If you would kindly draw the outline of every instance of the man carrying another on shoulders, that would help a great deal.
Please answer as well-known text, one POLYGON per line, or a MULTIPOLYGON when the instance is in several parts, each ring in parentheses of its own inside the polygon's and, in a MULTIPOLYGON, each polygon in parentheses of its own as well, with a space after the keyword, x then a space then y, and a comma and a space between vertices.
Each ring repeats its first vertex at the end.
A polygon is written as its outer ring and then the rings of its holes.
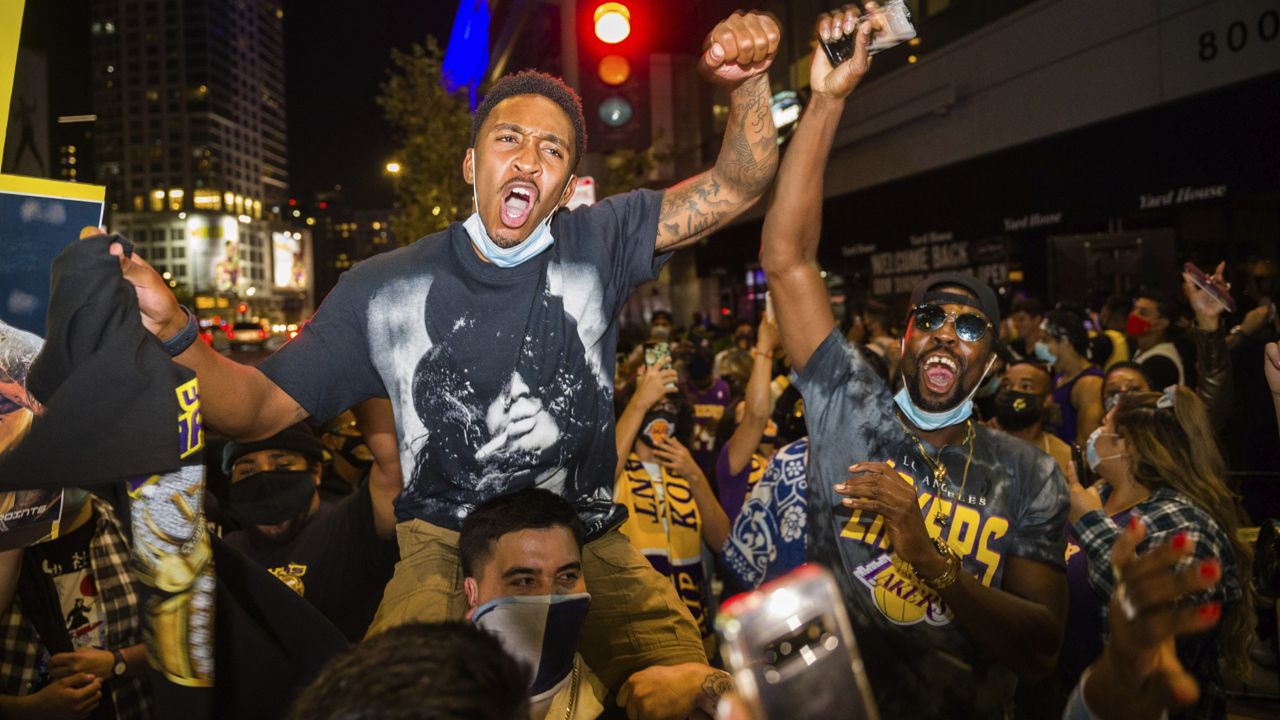
POLYGON ((393 484, 401 558, 369 632, 377 632, 402 623, 460 618, 467 610, 455 549, 463 518, 485 501, 529 487, 546 488, 571 502, 589 530, 583 568, 596 596, 585 625, 583 654, 614 688, 633 671, 655 664, 706 660, 697 633, 670 586, 616 530, 626 517, 613 503, 613 380, 620 308, 637 286, 654 278, 670 252, 691 245, 741 214, 763 195, 776 171, 778 154, 766 72, 778 48, 780 30, 768 15, 734 13, 708 35, 699 64, 707 77, 729 88, 730 104, 723 147, 714 167, 665 191, 635 190, 571 212, 558 212, 573 195, 576 165, 587 147, 580 99, 559 80, 533 71, 506 76, 493 85, 473 120, 472 145, 460 159, 461 173, 474 190, 475 212, 466 220, 399 250, 363 262, 345 274, 301 333, 256 369, 239 365, 188 339, 192 322, 159 276, 137 256, 122 262, 126 277, 137 286, 144 324, 199 376, 205 422, 232 437, 264 438, 308 416, 326 419, 369 397, 390 398, 395 428, 362 428, 375 458, 374 481, 393 484))
MULTIPOLYGON (((882 717, 1004 717, 1012 698, 1015 673, 1031 676, 1052 669, 1061 643, 1066 599, 1063 532, 1067 506, 1067 485, 1052 459, 1024 443, 973 422, 971 397, 992 367, 1000 317, 995 294, 977 279, 959 274, 936 275, 921 282, 913 292, 900 366, 904 387, 896 396, 839 333, 816 262, 823 194, 814 185, 830 152, 845 100, 867 68, 871 22, 859 25, 853 58, 832 70, 823 52, 815 52, 810 69, 813 96, 788 149, 763 228, 762 258, 786 350, 798 374, 810 435, 809 557, 832 568, 846 601, 882 717)), ((854 32, 856 9, 821 19, 818 32, 825 38, 854 32)))

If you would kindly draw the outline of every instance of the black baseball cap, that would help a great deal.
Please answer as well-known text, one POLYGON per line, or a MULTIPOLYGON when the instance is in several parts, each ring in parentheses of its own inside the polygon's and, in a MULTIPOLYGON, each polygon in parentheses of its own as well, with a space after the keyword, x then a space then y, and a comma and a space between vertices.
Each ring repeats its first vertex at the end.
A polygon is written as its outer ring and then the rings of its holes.
POLYGON ((286 450, 296 452, 304 456, 309 462, 323 462, 323 448, 320 442, 305 425, 298 423, 271 437, 261 440, 247 442, 231 441, 224 448, 222 465, 223 471, 227 476, 231 476, 231 469, 235 461, 247 454, 263 450, 286 450))
POLYGON ((911 294, 910 303, 912 308, 926 304, 956 304, 969 306, 981 312, 995 326, 1000 326, 1001 316, 996 293, 985 283, 971 275, 960 273, 938 273, 928 277, 915 286, 911 294), (945 291, 945 287, 960 287, 970 292, 973 297, 945 291))

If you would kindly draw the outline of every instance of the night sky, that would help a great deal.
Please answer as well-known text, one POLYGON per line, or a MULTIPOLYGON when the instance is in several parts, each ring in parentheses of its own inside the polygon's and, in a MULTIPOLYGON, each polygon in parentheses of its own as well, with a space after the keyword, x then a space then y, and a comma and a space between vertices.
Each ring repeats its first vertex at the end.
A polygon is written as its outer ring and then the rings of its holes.
POLYGON ((315 192, 329 190, 340 184, 347 203, 356 208, 390 207, 394 196, 382 169, 396 146, 375 100, 390 63, 390 50, 394 47, 404 49, 432 34, 445 46, 457 4, 452 0, 375 0, 358 3, 334 0, 284 0, 284 18, 288 130, 288 153, 291 195, 306 203, 315 192))

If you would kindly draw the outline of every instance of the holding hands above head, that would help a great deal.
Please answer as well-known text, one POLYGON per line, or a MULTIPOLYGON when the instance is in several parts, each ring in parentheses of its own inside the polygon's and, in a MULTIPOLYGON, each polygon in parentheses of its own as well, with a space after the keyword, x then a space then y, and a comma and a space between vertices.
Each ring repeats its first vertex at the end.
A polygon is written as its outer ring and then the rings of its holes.
POLYGON ((767 71, 776 56, 781 37, 779 25, 771 15, 754 12, 735 12, 728 18, 720 22, 706 37, 699 67, 704 76, 715 83, 728 86, 735 86, 750 78, 761 75, 767 71))
POLYGON ((849 95, 869 69, 871 64, 869 49, 873 33, 884 28, 882 21, 876 12, 878 5, 874 2, 866 2, 868 17, 860 19, 861 13, 855 5, 847 5, 844 9, 820 15, 816 27, 816 34, 822 43, 834 43, 850 36, 854 37, 853 53, 850 59, 833 68, 827 54, 820 48, 816 49, 810 65, 810 84, 815 96, 838 100, 842 100, 849 95))
MULTIPOLYGON (((1220 317, 1228 308, 1219 300, 1213 291, 1202 286, 1191 273, 1182 272, 1183 290, 1193 310, 1198 328, 1207 331, 1217 330, 1220 317)), ((1202 277, 1222 294, 1229 296, 1230 284, 1226 282, 1224 274, 1226 261, 1219 263, 1212 275, 1202 277)))
POLYGON ((654 365, 642 365, 637 374, 637 383, 633 401, 643 408, 647 409, 658 403, 661 399, 677 390, 676 383, 679 374, 671 367, 672 361, 670 356, 667 356, 654 365))

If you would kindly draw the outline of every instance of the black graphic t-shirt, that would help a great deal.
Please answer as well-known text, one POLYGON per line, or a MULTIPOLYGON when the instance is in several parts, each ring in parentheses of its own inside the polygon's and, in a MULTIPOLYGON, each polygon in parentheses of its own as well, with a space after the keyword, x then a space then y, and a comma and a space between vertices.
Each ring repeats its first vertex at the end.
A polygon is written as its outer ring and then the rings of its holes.
MULTIPOLYGON (((1007 559, 1016 556, 1064 568, 1067 485, 1054 460, 1026 442, 976 424, 968 477, 964 480, 968 445, 944 447, 940 459, 948 472, 939 483, 897 418, 889 388, 836 330, 819 346, 796 380, 804 399, 810 438, 809 505, 809 557, 832 568, 844 597, 882 717, 1002 718, 1014 686, 1011 670, 983 656, 964 635, 940 596, 918 581, 890 545, 881 516, 844 507, 832 486, 847 479, 849 466, 860 461, 889 462, 915 490, 930 536, 942 536, 962 559, 964 570, 988 587, 1001 588, 1007 559), (940 510, 947 522, 941 524, 934 519, 940 510)), ((936 458, 938 450, 925 442, 925 450, 936 458)))
POLYGON ((611 197, 595 205, 557 213, 550 228, 557 241, 547 252, 515 268, 501 269, 480 259, 460 222, 400 250, 374 257, 347 272, 300 334, 259 367, 316 419, 329 418, 369 396, 387 396, 393 401, 405 488, 395 503, 399 519, 418 518, 456 531, 472 508, 492 498, 534 485, 554 491, 573 503, 593 533, 622 520, 611 502, 615 458, 612 401, 617 332, 616 313, 635 287, 654 278, 666 257, 654 254, 662 192, 641 190, 611 197))
POLYGON ((308 601, 337 627, 353 643, 362 639, 381 601, 386 584, 390 579, 399 555, 395 541, 379 539, 375 528, 369 487, 366 482, 352 494, 335 503, 323 503, 298 534, 286 542, 277 544, 260 542, 247 531, 232 532, 225 539, 226 543, 263 566, 286 585, 308 601))
POLYGON ((89 647, 106 648, 106 619, 90 557, 90 546, 97 526, 96 517, 92 516, 82 526, 62 537, 38 546, 41 568, 51 577, 57 592, 67 632, 75 648, 89 647))

